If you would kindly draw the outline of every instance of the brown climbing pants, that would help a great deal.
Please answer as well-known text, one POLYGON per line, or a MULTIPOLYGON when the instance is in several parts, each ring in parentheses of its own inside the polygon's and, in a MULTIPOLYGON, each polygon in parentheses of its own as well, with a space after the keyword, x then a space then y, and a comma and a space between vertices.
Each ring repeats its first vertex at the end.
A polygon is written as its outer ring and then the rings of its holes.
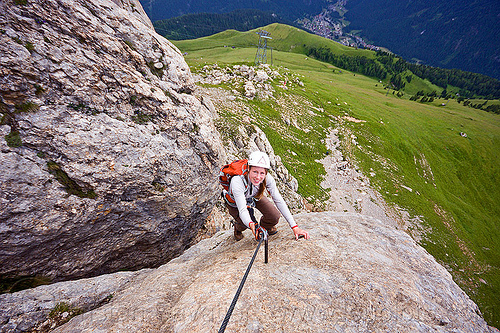
MULTIPOLYGON (((274 226, 278 223, 280 218, 281 214, 277 208, 275 207, 273 203, 263 196, 258 202, 257 200, 255 208, 261 212, 262 216, 259 223, 262 227, 269 231, 274 226)), ((242 221, 239 216, 239 212, 237 208, 229 206, 226 202, 226 205, 228 208, 230 215, 234 218, 235 222, 234 226, 237 231, 243 231, 247 229, 247 228, 242 221)))

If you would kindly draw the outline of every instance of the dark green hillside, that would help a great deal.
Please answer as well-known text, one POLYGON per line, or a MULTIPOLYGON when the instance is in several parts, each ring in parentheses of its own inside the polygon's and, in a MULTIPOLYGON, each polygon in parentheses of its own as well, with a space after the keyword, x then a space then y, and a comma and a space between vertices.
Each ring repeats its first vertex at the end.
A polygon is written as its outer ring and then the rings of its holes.
POLYGON ((249 9, 241 9, 229 13, 221 14, 204 13, 194 14, 189 14, 178 17, 162 20, 154 21, 155 30, 166 38, 172 40, 194 39, 211 35, 230 29, 241 31, 246 31, 276 22, 292 24, 280 19, 275 13, 249 9))
POLYGON ((292 21, 306 15, 316 15, 330 2, 327 0, 240 0, 236 1, 232 0, 223 1, 217 0, 193 0, 189 1, 181 0, 140 0, 141 4, 152 21, 160 20, 179 16, 191 13, 227 13, 237 9, 255 9, 275 12, 285 19, 292 21))
MULTIPOLYGON (((246 101, 243 97, 239 101, 247 106, 252 123, 260 126, 290 172, 299 182, 299 193, 312 202, 320 202, 327 194, 318 187, 324 170, 318 161, 327 153, 323 142, 329 129, 338 127, 344 156, 368 177, 372 186, 383 196, 390 206, 403 208, 414 220, 404 228, 418 240, 452 275, 454 279, 477 304, 490 325, 500 327, 500 203, 500 115, 469 107, 467 100, 445 99, 441 97, 444 90, 426 79, 419 78, 408 69, 403 70, 406 62, 370 51, 350 48, 291 27, 275 24, 263 28, 271 32, 272 40, 274 69, 279 71, 286 67, 301 79, 305 85, 284 90, 278 82, 273 83, 276 99, 246 101), (377 79, 355 73, 305 55, 306 50, 324 48, 337 57, 363 57, 384 64, 389 75, 382 85, 377 79), (404 85, 404 95, 400 96, 384 88, 395 71, 405 78, 411 73, 412 79, 404 85), (300 124, 312 129, 308 132, 289 126, 281 117, 291 112, 300 124), (409 99, 421 91, 429 92, 426 101, 413 101, 409 99), (365 122, 344 121, 345 117, 352 117, 365 122), (311 106, 324 111, 310 113, 311 106), (353 135, 359 144, 352 142, 353 135)), ((194 73, 198 72, 205 64, 218 63, 220 67, 253 63, 258 35, 253 32, 227 31, 216 35, 193 40, 175 42, 182 52, 188 53, 185 57, 194 73), (232 49, 223 45, 236 45, 232 49)), ((239 112, 221 108, 219 123, 227 116, 229 125, 238 120, 239 112)), ((493 108, 500 105, 500 101, 494 100, 486 103, 493 108)), ((242 90, 241 86, 225 85, 228 90, 242 90)), ((483 104, 485 99, 468 101, 474 105, 483 104)), ((459 91, 457 87, 448 87, 448 91, 459 91)))
POLYGON ((347 4, 348 11, 345 16, 351 23, 349 27, 354 30, 361 30, 361 35, 368 38, 374 43, 385 47, 409 60, 414 59, 429 65, 447 68, 459 68, 463 70, 479 73, 500 79, 500 3, 496 0, 465 1, 461 0, 414 1, 406 0, 349 0, 347 4))

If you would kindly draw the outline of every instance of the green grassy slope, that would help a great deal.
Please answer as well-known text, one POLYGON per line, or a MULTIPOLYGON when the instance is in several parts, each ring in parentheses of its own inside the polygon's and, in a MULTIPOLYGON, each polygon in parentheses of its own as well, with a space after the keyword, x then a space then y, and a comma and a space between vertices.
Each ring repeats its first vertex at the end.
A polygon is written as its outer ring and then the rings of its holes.
POLYGON ((241 32, 234 30, 229 30, 213 35, 193 40, 175 41, 175 44, 184 52, 189 52, 193 50, 207 49, 211 49, 215 47, 234 46, 239 47, 255 47, 258 43, 258 37, 256 33, 261 29, 268 31, 272 39, 268 41, 268 46, 277 51, 282 51, 298 53, 303 53, 305 45, 317 47, 325 46, 331 48, 334 54, 338 54, 357 55, 372 58, 374 57, 374 52, 368 50, 351 48, 321 37, 316 35, 310 34, 300 29, 277 23, 272 24, 259 29, 255 29, 245 32, 241 32))
MULTIPOLYGON (((327 150, 322 143, 329 127, 336 127, 340 117, 347 115, 367 121, 363 123, 344 122, 344 128, 340 131, 343 153, 360 168, 365 175, 370 175, 370 182, 389 202, 405 209, 414 217, 419 217, 423 222, 410 226, 412 234, 421 233, 423 237, 420 243, 451 272, 455 280, 479 306, 490 325, 500 327, 500 178, 500 115, 465 107, 452 99, 445 107, 440 105, 445 101, 438 99, 431 103, 419 103, 388 93, 377 80, 344 71, 332 71, 333 66, 306 57, 294 51, 308 43, 333 43, 291 28, 276 25, 265 27, 275 38, 268 44, 276 49, 273 53, 274 65, 288 68, 302 77, 305 87, 296 86, 284 91, 275 83, 276 94, 282 102, 253 100, 246 102, 252 111, 252 121, 262 128, 289 170, 300 182, 299 192, 310 200, 319 201, 327 194, 318 187, 324 169, 316 160, 324 156, 327 150), (305 132, 286 126, 281 116, 285 112, 292 112, 299 122, 314 130, 305 132), (311 116, 309 104, 324 110, 311 116), (351 143, 351 133, 357 137, 358 145, 351 143)), ((196 40, 175 42, 182 52, 188 52, 186 59, 195 73, 205 63, 233 64, 254 62, 257 39, 255 33, 228 32, 196 40), (223 45, 237 45, 234 50, 223 45)), ((337 44, 338 52, 368 52, 370 51, 349 49, 337 44)), ((222 110, 223 115, 235 114, 222 110)), ((422 80, 419 85, 429 85, 422 80)))
MULTIPOLYGON (((272 38, 269 42, 268 58, 270 63, 273 50, 313 55, 318 59, 322 59, 338 66, 382 79, 386 85, 398 90, 402 88, 408 94, 414 94, 421 89, 425 93, 436 92, 440 94, 446 86, 448 93, 454 94, 458 92, 463 96, 470 98, 474 96, 500 96, 500 86, 498 81, 483 75, 455 70, 447 70, 423 66, 423 67, 412 65, 399 58, 380 54, 370 50, 350 48, 335 42, 283 24, 275 23, 262 28, 271 33, 272 38), (407 82, 406 77, 411 78, 411 82, 407 82), (418 73, 419 77, 414 73, 418 73)), ((211 36, 191 41, 178 41, 178 45, 187 53, 194 47, 195 51, 201 48, 211 49, 215 47, 249 47, 256 46, 258 42, 256 32, 260 29, 256 29, 246 32, 241 32, 230 30, 211 36)))

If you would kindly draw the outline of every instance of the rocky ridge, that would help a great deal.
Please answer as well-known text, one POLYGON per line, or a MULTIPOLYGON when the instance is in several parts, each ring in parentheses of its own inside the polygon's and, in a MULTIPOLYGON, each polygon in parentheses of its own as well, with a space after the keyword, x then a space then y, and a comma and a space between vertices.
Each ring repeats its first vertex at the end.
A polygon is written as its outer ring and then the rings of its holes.
POLYGON ((267 64, 261 64, 257 67, 245 65, 238 65, 221 67, 217 64, 213 64, 204 66, 193 75, 194 80, 199 83, 212 85, 229 84, 232 88, 233 94, 240 95, 240 89, 243 95, 249 99, 258 98, 262 100, 266 100, 270 97, 272 97, 275 90, 271 84, 272 81, 280 85, 280 87, 286 90, 290 84, 296 84, 303 87, 304 85, 299 76, 285 68, 273 69, 267 64), (241 88, 243 85, 243 91, 241 88))
MULTIPOLYGON (((295 241, 286 223, 279 223, 278 234, 270 238, 269 263, 264 264, 262 249, 258 255, 227 327, 227 332, 362 332, 499 332, 481 318, 478 307, 453 281, 451 275, 407 234, 384 224, 380 220, 354 213, 301 213, 295 216, 298 223, 310 232, 312 239, 295 241)), ((179 257, 154 270, 145 270, 134 273, 118 273, 72 282, 73 288, 65 284, 66 294, 60 292, 65 282, 0 296, 3 307, 0 317, 5 322, 6 314, 18 311, 3 327, 4 331, 22 324, 24 315, 12 301, 16 298, 23 298, 29 304, 53 305, 63 300, 71 307, 81 307, 85 300, 100 294, 102 299, 112 294, 102 306, 75 317, 53 332, 109 332, 114 331, 169 332, 213 332, 219 328, 256 246, 256 242, 246 230, 244 240, 235 242, 229 229, 196 244, 179 257), (69 297, 75 286, 87 287, 87 298, 69 297)))
POLYGON ((195 86, 188 67, 178 49, 155 32, 138 1, 87 1, 46 0, 36 1, 0 2, 0 93, 1 131, 0 144, 0 272, 1 278, 42 275, 55 281, 101 274, 120 270, 156 266, 179 254, 191 244, 207 218, 217 197, 217 168, 225 158, 221 143, 213 122, 213 111, 191 94, 195 86))
MULTIPOLYGON (((266 100, 274 97, 275 90, 272 83, 278 83, 283 89, 291 85, 304 86, 298 75, 285 68, 273 68, 266 64, 256 66, 238 65, 221 67, 217 64, 203 66, 193 74, 194 81, 201 85, 192 93, 209 106, 215 116, 215 123, 221 135, 226 154, 226 163, 246 157, 252 152, 256 150, 264 151, 269 155, 271 164, 270 173, 278 179, 277 185, 281 193, 287 202, 291 211, 295 213, 306 211, 306 201, 297 193, 298 187, 298 181, 289 172, 282 162, 280 156, 276 154, 265 133, 246 114, 248 107, 244 102, 255 99, 266 100), (242 122, 229 122, 218 114, 221 108, 231 110, 243 117, 242 122), (229 85, 229 89, 220 88, 219 85, 229 85)), ((226 214, 223 200, 219 200, 213 210, 209 220, 204 226, 204 236, 210 236, 216 231, 232 228, 230 215, 226 214)))

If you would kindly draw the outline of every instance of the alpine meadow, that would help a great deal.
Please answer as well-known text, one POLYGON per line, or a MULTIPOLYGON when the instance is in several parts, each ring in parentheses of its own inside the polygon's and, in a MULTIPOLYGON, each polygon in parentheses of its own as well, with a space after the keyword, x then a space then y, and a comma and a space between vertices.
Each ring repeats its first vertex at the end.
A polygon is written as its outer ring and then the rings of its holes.
MULTIPOLYGON (((370 185, 382 195, 399 224, 447 269, 459 285, 479 306, 487 323, 500 328, 500 157, 500 115, 494 111, 499 109, 499 100, 486 100, 474 93, 466 100, 457 98, 460 87, 449 85, 443 88, 405 68, 403 77, 410 77, 397 91, 391 81, 396 75, 384 77, 368 76, 319 60, 318 54, 310 51, 321 49, 339 57, 371 59, 381 66, 374 51, 351 48, 286 25, 275 23, 262 28, 273 38, 268 41, 267 62, 273 69, 290 76, 281 82, 273 81, 274 97, 264 100, 259 98, 239 100, 250 114, 250 121, 262 129, 287 168, 299 183, 299 193, 319 210, 329 194, 320 184, 325 171, 319 160, 330 154, 324 142, 330 130, 337 129, 342 151, 348 162, 369 178, 370 185), (283 114, 291 115, 298 126, 291 126, 283 114), (292 84, 297 77, 304 85, 292 84)), ((257 29, 245 32, 230 30, 203 38, 173 42, 184 54, 193 74, 202 75, 203 67, 216 65, 223 70, 235 65, 253 66, 259 37, 257 29)), ((224 140, 231 140, 231 124, 244 122, 243 112, 218 106, 219 118, 215 121, 224 140)), ((243 92, 243 84, 221 83, 225 89, 243 92)))

